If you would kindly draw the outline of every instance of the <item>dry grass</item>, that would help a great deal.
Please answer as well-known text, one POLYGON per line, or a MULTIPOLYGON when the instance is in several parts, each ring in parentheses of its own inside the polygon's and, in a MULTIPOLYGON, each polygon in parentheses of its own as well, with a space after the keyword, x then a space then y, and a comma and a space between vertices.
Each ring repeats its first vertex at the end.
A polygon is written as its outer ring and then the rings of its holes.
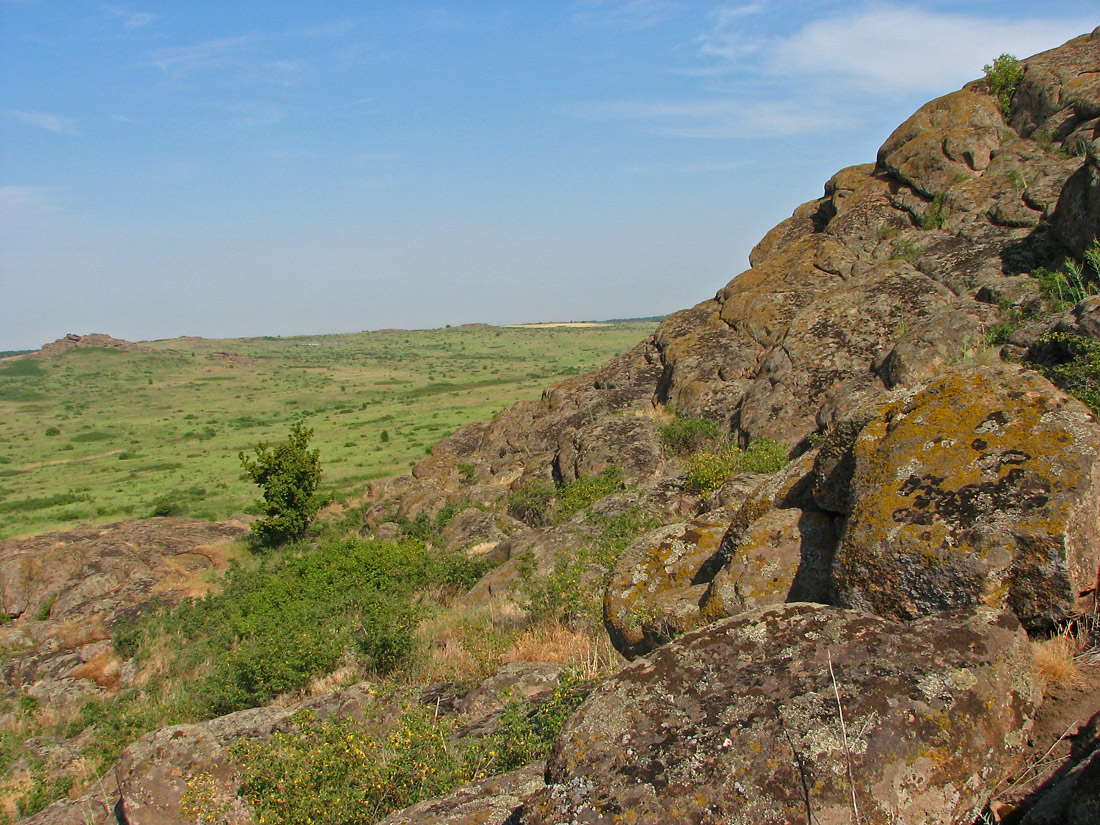
POLYGON ((573 628, 554 621, 543 621, 523 631, 503 656, 502 662, 548 662, 577 667, 583 678, 604 678, 619 670, 626 662, 612 645, 605 631, 585 627, 573 628))
POLYGON ((360 666, 353 664, 345 664, 334 671, 322 677, 315 678, 306 689, 306 695, 313 697, 325 694, 354 684, 364 679, 366 675, 360 666))
POLYGON ((672 411, 665 405, 656 404, 640 409, 633 410, 633 415, 638 418, 647 418, 652 419, 660 423, 665 423, 671 420, 675 417, 672 411))
POLYGON ((1087 681, 1084 668, 1100 667, 1100 628, 1095 617, 1086 616, 1069 625, 1060 633, 1049 639, 1032 643, 1036 678, 1044 694, 1057 687, 1072 688, 1081 686, 1087 681))
POLYGON ((122 662, 117 655, 112 652, 105 652, 80 665, 68 674, 71 679, 84 679, 93 681, 101 687, 109 688, 114 686, 118 683, 120 670, 122 662))
POLYGON ((501 664, 503 655, 513 641, 522 618, 522 611, 512 603, 503 601, 476 605, 457 604, 421 622, 418 632, 423 652, 419 665, 412 669, 408 678, 412 681, 436 682, 441 681, 468 682, 482 680, 492 674, 501 664))

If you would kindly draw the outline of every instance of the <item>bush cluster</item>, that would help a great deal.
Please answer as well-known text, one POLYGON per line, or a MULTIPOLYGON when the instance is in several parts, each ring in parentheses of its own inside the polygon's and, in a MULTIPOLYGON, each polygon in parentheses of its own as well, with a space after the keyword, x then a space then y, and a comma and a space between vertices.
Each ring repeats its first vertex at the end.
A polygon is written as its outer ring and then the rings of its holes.
POLYGON ((1023 76, 1023 70, 1017 58, 1010 54, 1002 54, 989 65, 983 67, 989 89, 995 98, 1003 116, 1007 120, 1011 113, 1011 105, 1012 99, 1023 76))
POLYGON ((414 593, 430 585, 467 589, 484 573, 487 564, 468 559, 464 554, 430 551, 420 542, 406 541, 399 543, 346 539, 329 541, 313 551, 291 546, 250 566, 230 569, 220 592, 164 609, 135 625, 116 629, 115 644, 122 656, 146 655, 155 638, 188 640, 167 650, 170 674, 205 673, 190 690, 188 715, 202 718, 264 704, 280 693, 300 689, 349 658, 378 674, 390 673, 407 662, 414 649, 413 634, 418 617, 414 593))
POLYGON ((556 485, 552 481, 541 479, 532 479, 509 494, 506 506, 508 514, 532 526, 546 526, 566 521, 580 510, 623 488, 622 472, 612 464, 598 475, 581 477, 568 484, 556 485))
POLYGON ((771 439, 758 439, 743 450, 731 442, 716 450, 701 450, 691 455, 686 462, 686 489, 700 496, 708 496, 717 491, 727 480, 740 473, 773 473, 783 468, 788 460, 788 447, 771 439))
MULTIPOLYGON (((268 743, 243 739, 231 749, 244 777, 239 792, 251 805, 259 821, 271 825, 287 825, 311 822, 320 825, 368 825, 416 802, 445 794, 458 784, 515 769, 547 755, 553 741, 586 692, 575 673, 566 670, 551 696, 532 701, 508 700, 495 733, 474 743, 456 744, 452 739, 456 720, 436 714, 432 708, 417 704, 405 704, 396 720, 385 732, 375 719, 365 724, 350 718, 320 720, 312 711, 301 711, 293 717, 294 729, 274 733, 268 743)), ((199 821, 214 821, 229 808, 204 776, 192 778, 183 806, 199 821)))
POLYGON ((1076 334, 1054 332, 1040 339, 1037 349, 1042 355, 1042 363, 1033 362, 1029 364, 1055 384, 1084 403, 1096 416, 1100 417, 1100 341, 1076 334))

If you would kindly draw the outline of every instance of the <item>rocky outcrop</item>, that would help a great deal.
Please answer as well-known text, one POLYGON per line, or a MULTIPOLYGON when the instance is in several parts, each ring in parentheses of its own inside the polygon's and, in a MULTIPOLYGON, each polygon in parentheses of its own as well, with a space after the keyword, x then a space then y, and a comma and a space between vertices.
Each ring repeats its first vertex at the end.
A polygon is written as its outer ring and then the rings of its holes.
POLYGON ((543 780, 545 762, 540 760, 517 770, 473 784, 464 786, 442 798, 421 802, 386 817, 379 825, 518 825, 517 816, 522 810, 525 799, 546 785, 543 780))
POLYGON ((229 566, 228 543, 247 534, 247 524, 241 521, 215 523, 183 518, 160 518, 111 524, 0 542, 0 597, 10 621, 0 627, 0 645, 9 652, 0 670, 5 685, 21 688, 40 699, 58 703, 77 700, 89 692, 112 687, 127 675, 124 664, 110 644, 110 631, 119 620, 132 617, 148 609, 154 600, 169 602, 202 593, 208 585, 205 574, 229 566))
MULTIPOLYGON (((763 238, 750 255, 750 266, 711 299, 667 317, 650 339, 599 369, 547 389, 541 400, 511 406, 490 423, 471 425, 439 443, 413 473, 421 482, 437 484, 436 494, 454 498, 458 464, 474 467, 478 481, 506 489, 532 476, 568 481, 616 462, 629 482, 677 472, 656 443, 654 421, 631 416, 656 406, 674 406, 678 415, 713 419, 743 442, 766 436, 795 446, 894 389, 918 386, 977 349, 986 329, 999 319, 998 302, 1034 303, 1038 287, 1026 274, 1069 253, 1080 255, 1097 233, 1100 175, 1097 171, 1099 34, 1095 32, 1022 62, 1025 72, 1007 124, 983 80, 925 105, 887 139, 874 162, 841 170, 826 185, 823 197, 803 205, 763 238)), ((415 495, 401 482, 375 490, 377 499, 415 495)))
POLYGON ((70 333, 46 345, 39 350, 24 356, 30 358, 49 358, 58 356, 74 348, 101 348, 139 352, 157 352, 154 348, 122 339, 118 339, 106 334, 96 333, 81 335, 70 333))
POLYGON ((940 614, 910 625, 822 606, 794 604, 745 614, 690 633, 623 670, 591 695, 562 731, 547 767, 547 789, 536 794, 523 818, 525 825, 571 822, 704 823, 852 822, 971 823, 1022 747, 1034 708, 1028 639, 1012 615, 983 608, 940 614))

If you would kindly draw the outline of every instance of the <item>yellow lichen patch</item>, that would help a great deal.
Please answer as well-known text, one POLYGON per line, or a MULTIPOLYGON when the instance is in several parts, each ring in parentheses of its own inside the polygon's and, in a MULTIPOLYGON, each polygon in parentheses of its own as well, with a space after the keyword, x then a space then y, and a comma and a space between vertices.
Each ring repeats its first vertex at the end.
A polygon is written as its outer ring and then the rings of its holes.
POLYGON ((1007 368, 973 367, 952 371, 919 392, 885 404, 854 442, 853 510, 837 557, 844 584, 853 601, 901 618, 980 601, 997 608, 1012 605, 1022 620, 1066 611, 1075 596, 1077 570, 1095 582, 1097 559, 1079 557, 1097 552, 1074 538, 1075 530, 1096 531, 1095 525, 1081 524, 1081 512, 1094 511, 1097 493, 1092 464, 1100 446, 1100 429, 1077 426, 1074 403, 1033 373, 1007 368))

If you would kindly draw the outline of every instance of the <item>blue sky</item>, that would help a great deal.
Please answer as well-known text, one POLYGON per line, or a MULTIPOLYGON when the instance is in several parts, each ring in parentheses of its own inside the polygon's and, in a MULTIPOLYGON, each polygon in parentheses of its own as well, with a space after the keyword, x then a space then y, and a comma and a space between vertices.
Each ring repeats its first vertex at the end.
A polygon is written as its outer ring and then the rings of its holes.
POLYGON ((1026 57, 1100 25, 1094 0, 1087 2, 736 2, 605 0, 502 2, 111 2, 0 0, 0 349, 33 348, 69 332, 104 332, 133 340, 192 335, 223 337, 341 332, 380 328, 642 316, 668 313, 707 298, 745 267, 751 246, 843 166, 870 160, 890 131, 922 103, 981 75, 982 65, 1004 51, 1026 57))

